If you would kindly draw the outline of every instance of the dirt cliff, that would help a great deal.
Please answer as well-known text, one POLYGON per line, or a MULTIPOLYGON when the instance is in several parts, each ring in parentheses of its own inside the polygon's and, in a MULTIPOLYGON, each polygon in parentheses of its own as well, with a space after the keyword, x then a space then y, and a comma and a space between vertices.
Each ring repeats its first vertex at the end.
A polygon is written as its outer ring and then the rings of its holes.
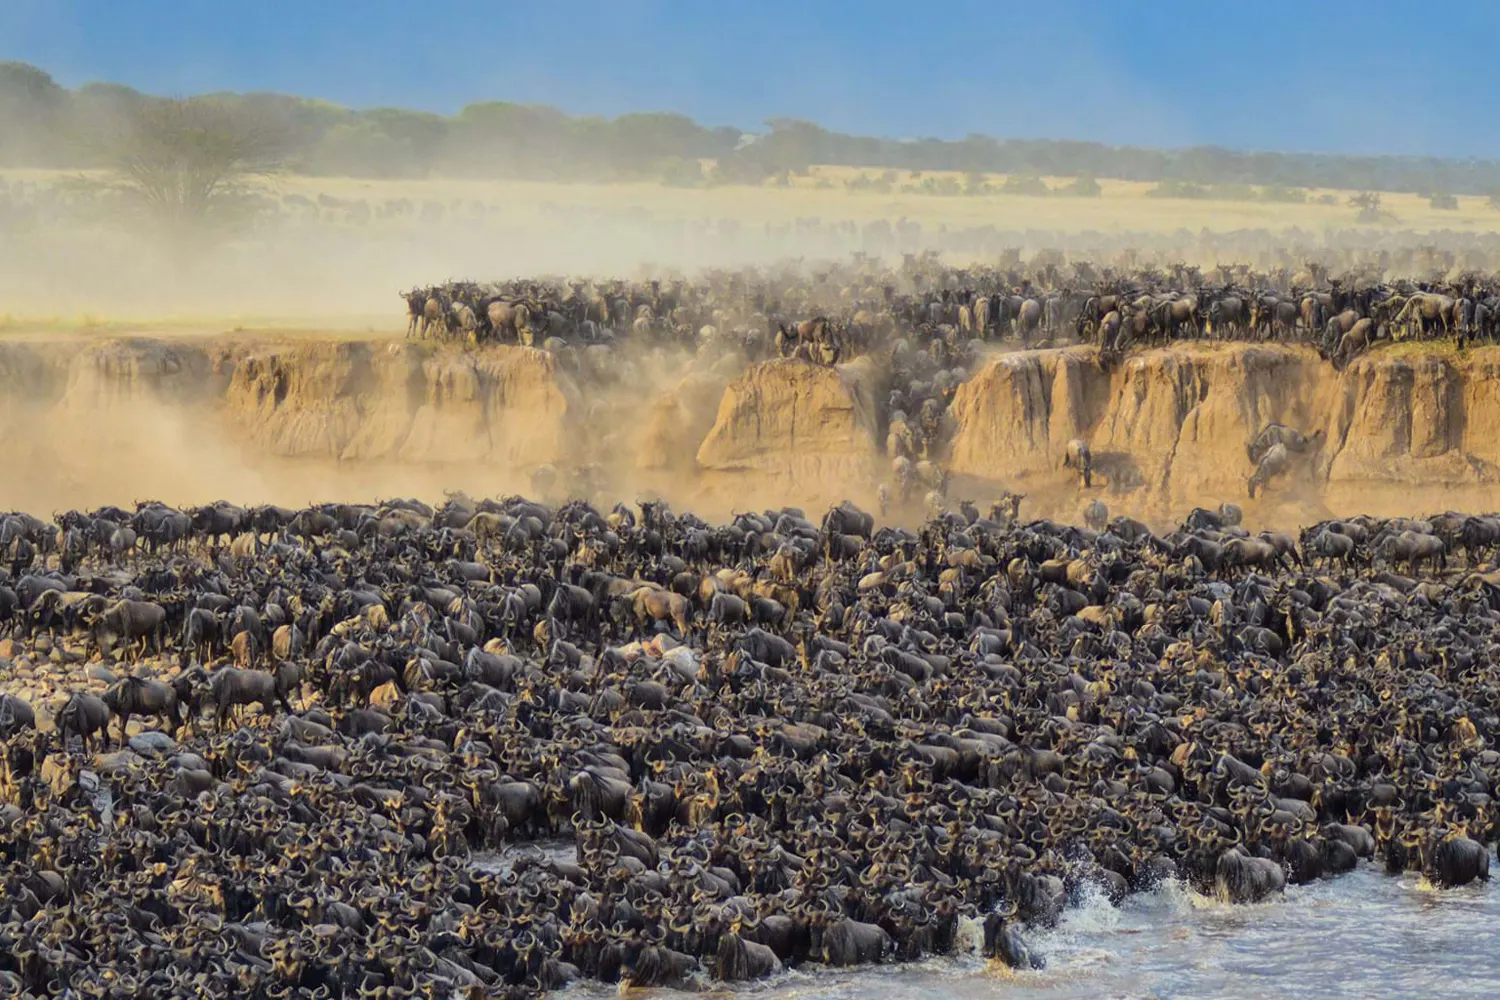
POLYGON ((883 395, 884 375, 870 358, 830 368, 793 360, 776 360, 753 366, 725 388, 714 424, 696 451, 696 463, 708 489, 734 495, 741 506, 770 502, 823 503, 845 496, 869 497, 881 477, 884 462, 879 437, 879 401, 883 395))
POLYGON ((492 490, 522 485, 530 470, 567 452, 566 433, 577 392, 549 353, 503 346, 474 354, 395 342, 304 340, 283 343, 227 338, 124 338, 77 343, 21 341, 0 344, 0 460, 18 473, 0 488, 0 504, 43 510, 76 504, 127 503, 150 495, 185 503, 222 495, 297 503, 349 494, 433 493, 447 486, 492 490))
MULTIPOLYGON (((867 504, 890 472, 882 435, 887 376, 871 358, 827 369, 793 361, 687 366, 648 385, 632 377, 611 402, 598 390, 581 391, 549 353, 503 346, 474 352, 387 340, 258 339, 226 337, 0 340, 0 506, 41 510, 159 497, 184 504, 221 496, 295 503, 338 497, 529 489, 538 465, 607 464, 607 488, 626 500, 647 489, 713 512, 776 503, 822 504, 848 495, 867 504)), ((1304 348, 1227 344, 1141 353, 1108 370, 1082 348, 997 354, 959 389, 950 409, 953 493, 984 501, 1004 486, 1028 493, 1027 511, 1069 518, 1096 495, 1118 511, 1165 521, 1197 505, 1237 499, 1256 521, 1304 520, 1331 512, 1500 508, 1500 348, 1459 353, 1406 346, 1376 351, 1339 372, 1304 348), (1273 420, 1322 439, 1253 505, 1245 497, 1249 438, 1273 420), (1060 460, 1073 437, 1090 443, 1098 476, 1087 492, 1060 460)))
POLYGON ((1302 517, 1359 510, 1409 511, 1446 506, 1493 507, 1497 499, 1500 416, 1500 349, 1482 349, 1463 356, 1398 348, 1375 352, 1337 372, 1308 347, 1225 345, 1160 350, 1133 356, 1112 370, 1103 369, 1088 350, 1072 349, 997 356, 959 390, 952 405, 951 468, 956 474, 1026 492, 1043 508, 1066 514, 1096 495, 1117 509, 1161 519, 1175 518, 1192 506, 1233 499, 1272 520, 1278 510, 1302 517), (1272 421, 1323 437, 1254 505, 1248 501, 1246 481, 1253 469, 1245 449, 1257 432, 1272 421), (1079 491, 1076 474, 1061 467, 1066 443, 1076 437, 1089 443, 1098 473, 1094 491, 1079 491))
POLYGON ((437 352, 419 345, 347 342, 297 345, 230 356, 233 369, 223 401, 224 411, 238 422, 254 445, 275 456, 340 460, 451 463, 486 462, 513 468, 551 461, 560 451, 573 392, 550 354, 530 348, 496 347, 474 355, 455 351, 437 352))

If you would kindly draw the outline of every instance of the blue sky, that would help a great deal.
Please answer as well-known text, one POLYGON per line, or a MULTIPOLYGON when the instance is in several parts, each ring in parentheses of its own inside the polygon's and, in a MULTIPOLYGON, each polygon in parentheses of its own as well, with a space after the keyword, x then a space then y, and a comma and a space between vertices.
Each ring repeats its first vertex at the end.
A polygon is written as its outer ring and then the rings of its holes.
POLYGON ((0 0, 0 58, 35 62, 70 87, 92 80, 120 81, 157 94, 263 89, 319 97, 355 107, 394 105, 451 113, 472 100, 499 99, 551 104, 573 113, 615 114, 639 110, 679 110, 707 124, 757 129, 768 116, 801 117, 842 131, 890 136, 1074 138, 1157 146, 1211 144, 1250 149, 1500 157, 1500 81, 1488 52, 1500 26, 1500 4, 1461 0, 1439 5, 1393 0, 1263 0, 1253 3, 1080 0, 914 2, 790 0, 612 0, 600 3, 355 0, 0 0))

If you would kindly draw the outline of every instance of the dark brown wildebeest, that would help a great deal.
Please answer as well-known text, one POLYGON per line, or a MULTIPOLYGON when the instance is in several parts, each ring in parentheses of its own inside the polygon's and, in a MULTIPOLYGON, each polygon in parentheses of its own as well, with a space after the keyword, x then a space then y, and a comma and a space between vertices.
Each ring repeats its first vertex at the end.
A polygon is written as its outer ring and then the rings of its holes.
POLYGON ((1324 437, 1324 431, 1320 429, 1311 435, 1306 435, 1295 429, 1280 423, 1270 423, 1265 426, 1247 446, 1247 453, 1252 463, 1258 463, 1271 447, 1278 444, 1284 445, 1292 454, 1303 454, 1316 449, 1324 437))
POLYGON ((35 716, 32 707, 24 700, 8 694, 0 694, 0 739, 7 738, 23 730, 35 728, 35 716))
POLYGON ((1159 329, 1169 338, 1174 338, 1180 335, 1180 331, 1185 327, 1189 329, 1191 336, 1198 337, 1202 334, 1198 300, 1195 295, 1187 294, 1159 303, 1155 308, 1154 320, 1159 329))
POLYGON ((1248 325, 1249 311, 1245 300, 1237 294, 1227 294, 1212 302, 1208 307, 1207 326, 1209 334, 1223 340, 1226 335, 1243 332, 1248 325))
POLYGON ((110 720, 110 710, 105 702, 97 696, 83 692, 77 692, 70 696, 56 716, 56 724, 62 748, 66 751, 69 732, 79 734, 84 749, 87 753, 91 734, 100 733, 102 742, 107 742, 107 727, 110 720))
POLYGON ((161 649, 166 618, 166 610, 154 602, 123 599, 109 606, 96 616, 94 623, 96 635, 101 645, 105 634, 130 644, 128 650, 131 659, 136 660, 150 648, 161 649))
POLYGON ((175 690, 166 683, 137 676, 128 676, 109 686, 104 693, 102 700, 120 722, 120 746, 124 748, 127 738, 127 726, 132 715, 154 716, 167 723, 169 733, 175 733, 181 726, 178 701, 175 690))
POLYGON ((407 304, 408 314, 408 325, 406 333, 407 339, 421 333, 421 326, 425 312, 425 305, 428 299, 426 292, 415 288, 408 292, 398 293, 407 304))
POLYGON ((221 731, 233 710, 238 706, 258 703, 267 716, 273 715, 278 701, 289 715, 292 710, 283 686, 271 672, 225 667, 213 672, 210 676, 211 700, 215 710, 216 727, 221 731))

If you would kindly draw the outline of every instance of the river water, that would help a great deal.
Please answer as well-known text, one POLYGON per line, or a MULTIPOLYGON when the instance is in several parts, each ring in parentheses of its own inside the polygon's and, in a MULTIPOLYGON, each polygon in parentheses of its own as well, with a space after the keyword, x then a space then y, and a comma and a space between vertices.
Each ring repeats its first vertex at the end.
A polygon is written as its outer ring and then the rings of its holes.
MULTIPOLYGON (((1233 906, 1205 898, 1175 884, 1129 899, 1117 909, 1098 896, 1067 912, 1057 929, 1030 933, 1027 939, 1048 958, 1045 971, 1016 973, 975 958, 943 958, 910 965, 843 970, 802 967, 762 983, 721 991, 766 1000, 1102 1000, 1109 998, 1290 1000, 1416 998, 1500 998, 1500 886, 1477 885, 1438 892, 1416 876, 1390 877, 1367 865, 1339 879, 1288 889, 1280 900, 1251 906, 1233 906)), ((566 991, 568 997, 614 996, 616 989, 581 984, 566 991)), ((667 991, 641 991, 657 1000, 685 1000, 689 995, 667 991)))

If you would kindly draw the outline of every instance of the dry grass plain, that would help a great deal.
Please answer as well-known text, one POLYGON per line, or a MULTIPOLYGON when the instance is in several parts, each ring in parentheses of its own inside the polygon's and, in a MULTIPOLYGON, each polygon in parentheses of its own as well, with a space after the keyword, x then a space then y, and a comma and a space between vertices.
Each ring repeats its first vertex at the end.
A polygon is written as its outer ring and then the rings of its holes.
MULTIPOLYGON (((1170 233, 1185 229, 1231 230, 1253 228, 1319 230, 1356 225, 1355 212, 1347 203, 1354 190, 1308 187, 1304 203, 1148 196, 1156 183, 1100 179, 1101 196, 1091 198, 993 193, 946 195, 915 190, 924 179, 962 184, 968 174, 929 171, 917 174, 881 168, 813 166, 806 175, 793 175, 786 184, 674 187, 653 182, 601 183, 471 179, 466 178, 380 179, 282 174, 263 183, 267 194, 366 200, 375 205, 395 198, 445 203, 478 201, 493 207, 546 214, 561 208, 622 212, 641 211, 668 218, 734 219, 747 224, 815 218, 861 222, 906 219, 931 227, 988 225, 1073 232, 1086 230, 1170 233), (884 174, 894 179, 890 193, 848 189, 847 182, 861 178, 874 182, 884 174), (1317 202, 1322 195, 1336 199, 1334 205, 1317 202)), ((1385 221, 1365 227, 1376 233, 1382 228, 1500 232, 1500 211, 1481 196, 1458 196, 1456 209, 1434 209, 1425 197, 1409 193, 1382 192, 1385 221)), ((0 179, 47 185, 77 177, 78 171, 0 170, 0 179)), ((1004 174, 985 174, 984 183, 997 190, 1008 178, 1004 174)), ((1072 183, 1073 177, 1042 177, 1053 190, 1072 183)))
MULTIPOLYGON (((788 185, 676 188, 653 183, 594 184, 471 180, 377 180, 353 178, 284 177, 275 182, 280 191, 314 197, 320 193, 379 202, 393 198, 449 200, 462 199, 542 211, 559 206, 618 211, 636 209, 667 217, 735 219, 743 223, 788 222, 806 218, 863 222, 906 219, 936 228, 992 225, 1003 228, 1032 228, 1070 232, 1089 230, 1170 233, 1185 229, 1231 230, 1253 228, 1319 230, 1356 225, 1355 212, 1347 203, 1354 190, 1306 189, 1307 203, 1148 197, 1156 183, 1100 179, 1101 196, 1093 198, 1007 194, 941 195, 905 190, 926 178, 962 183, 966 175, 952 172, 926 172, 915 178, 908 172, 890 171, 895 178, 891 194, 848 189, 847 181, 862 177, 874 181, 887 170, 816 165, 806 176, 793 176, 788 185), (1317 197, 1333 195, 1336 205, 1318 204, 1317 197)), ((1500 232, 1500 212, 1479 196, 1458 197, 1456 210, 1433 209, 1426 198, 1407 193, 1381 193, 1387 220, 1367 228, 1500 232)), ((1008 178, 1004 175, 983 175, 987 185, 998 189, 1008 178)), ((1053 189, 1072 183, 1072 177, 1042 178, 1053 189)))
MULTIPOLYGON (((91 335, 269 331, 337 336, 385 335, 401 328, 396 288, 461 276, 484 278, 541 273, 636 273, 644 266, 688 270, 715 264, 840 255, 858 247, 851 237, 798 238, 786 232, 816 219, 826 233, 832 224, 919 223, 924 234, 981 229, 1052 234, 1140 234, 1160 245, 1206 233, 1295 232, 1314 240, 1331 231, 1369 233, 1371 243, 1396 230, 1467 235, 1500 232, 1500 212, 1479 196, 1458 197, 1456 210, 1437 210, 1417 195, 1385 193, 1381 223, 1360 224, 1348 202, 1351 191, 1310 189, 1305 203, 1150 197, 1154 183, 1102 180, 1100 197, 936 194, 913 190, 928 180, 951 186, 965 182, 964 174, 823 166, 778 185, 675 187, 654 183, 570 183, 469 179, 385 180, 281 174, 264 182, 264 192, 282 204, 274 224, 203 273, 174 283, 165 294, 141 294, 164 273, 137 241, 117 231, 102 234, 64 232, 45 224, 9 234, 10 251, 1 245, 0 334, 91 335), (374 217, 356 225, 338 208, 298 213, 295 195, 315 203, 320 195, 369 205, 374 217), (380 208, 401 200, 442 205, 444 224, 430 227, 412 215, 382 219, 380 208), (872 180, 887 176, 891 191, 850 190, 849 181, 872 180), (726 221, 742 228, 733 252, 726 253, 726 221), (706 239, 691 236, 694 225, 712 232, 706 239)), ((0 181, 21 182, 31 194, 78 176, 75 171, 0 171, 0 181)), ((986 186, 1000 188, 1006 176, 985 175, 986 186)), ((1073 178, 1043 178, 1055 190, 1073 178)))

